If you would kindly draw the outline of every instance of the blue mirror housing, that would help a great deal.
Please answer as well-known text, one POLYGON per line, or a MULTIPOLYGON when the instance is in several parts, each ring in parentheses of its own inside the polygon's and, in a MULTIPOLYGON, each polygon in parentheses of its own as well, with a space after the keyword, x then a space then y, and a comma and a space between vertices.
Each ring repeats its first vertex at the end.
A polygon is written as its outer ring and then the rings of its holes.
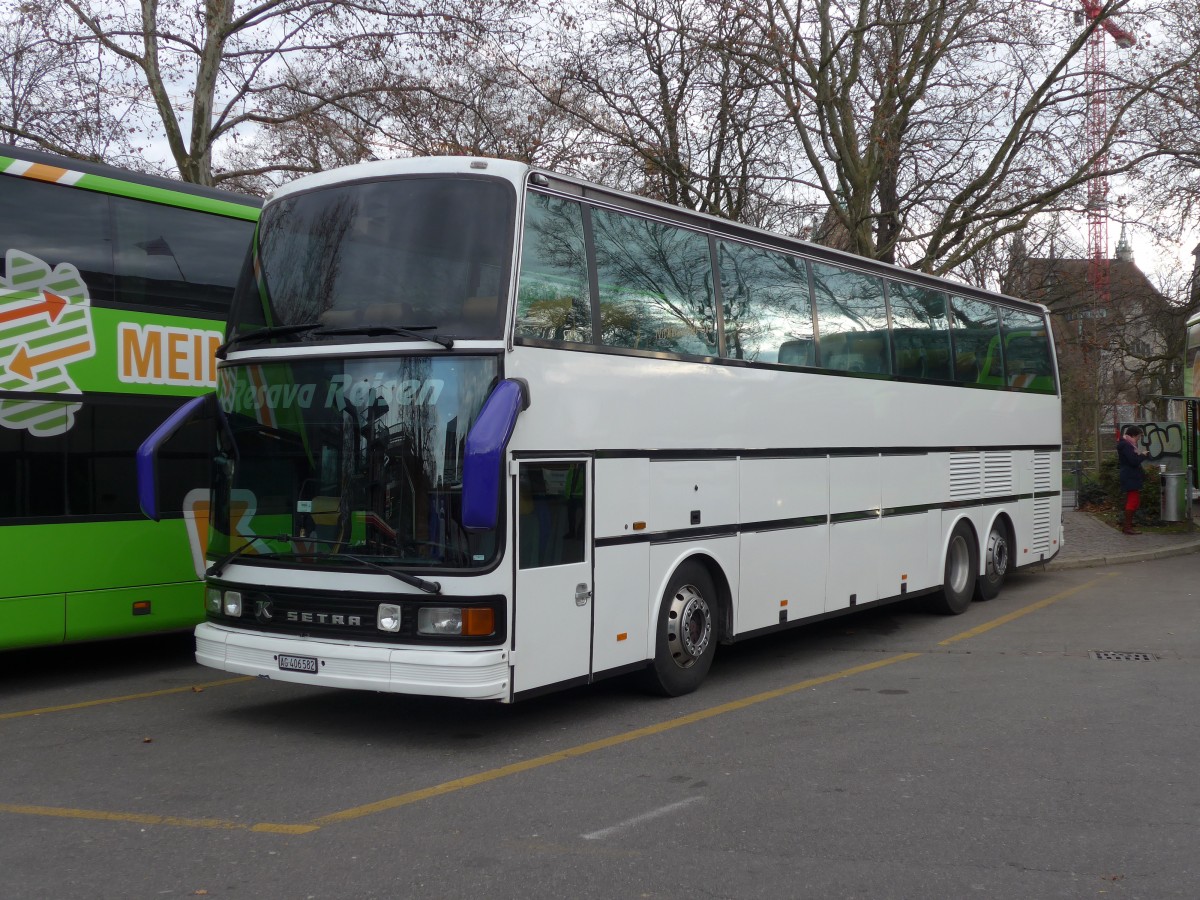
POLYGON ((151 433, 140 446, 136 454, 137 486, 140 508, 146 517, 156 522, 160 520, 157 457, 160 447, 175 434, 178 429, 196 415, 216 395, 208 394, 188 400, 151 433))
POLYGON ((494 530, 497 525, 500 487, 503 476, 503 457, 518 416, 530 403, 527 383, 519 379, 507 379, 498 383, 486 400, 466 439, 464 451, 462 499, 462 524, 467 530, 478 531, 494 530))

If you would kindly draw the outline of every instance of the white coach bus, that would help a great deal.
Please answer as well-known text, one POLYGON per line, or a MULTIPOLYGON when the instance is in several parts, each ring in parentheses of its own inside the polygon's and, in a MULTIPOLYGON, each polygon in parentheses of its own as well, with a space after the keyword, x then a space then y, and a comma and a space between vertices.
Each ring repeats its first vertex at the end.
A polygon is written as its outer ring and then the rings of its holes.
MULTIPOLYGON (((363 164, 300 179, 279 190, 265 207, 219 357, 218 442, 210 519, 207 619, 196 631, 198 662, 220 669, 315 685, 505 701, 637 670, 668 696, 694 691, 709 670, 717 645, 921 594, 949 615, 995 595, 1012 569, 1048 560, 1060 547, 1061 399, 1046 309, 502 160, 424 158, 363 164)), ((177 424, 169 421, 142 450, 142 505, 154 516, 154 448, 177 424)))

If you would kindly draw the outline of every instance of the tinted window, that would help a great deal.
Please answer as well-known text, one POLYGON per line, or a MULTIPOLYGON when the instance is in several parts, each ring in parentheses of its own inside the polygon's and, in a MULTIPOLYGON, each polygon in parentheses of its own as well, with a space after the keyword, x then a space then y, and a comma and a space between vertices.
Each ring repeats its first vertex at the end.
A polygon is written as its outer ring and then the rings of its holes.
POLYGON ((519 568, 534 568, 582 562, 584 558, 585 524, 583 520, 586 494, 586 468, 584 463, 521 463, 519 480, 519 568))
POLYGON ((614 346, 673 353, 711 356, 717 353, 716 321, 711 263, 707 238, 693 231, 596 208, 592 213, 596 261, 599 278, 603 344, 614 346))
POLYGON ((878 277, 815 262, 812 266, 815 299, 820 339, 820 365, 828 369, 872 373, 889 373, 891 368, 887 324, 887 313, 882 281, 878 277))
POLYGON ((527 196, 515 334, 551 340, 588 342, 592 340, 590 300, 582 210, 580 204, 574 201, 532 193, 527 196))
POLYGON ((718 242, 718 259, 724 308, 724 321, 727 356, 737 359, 793 365, 814 365, 813 326, 807 268, 804 259, 768 250, 734 243, 718 242))
POLYGON ((87 287, 91 300, 111 300, 113 288, 113 244, 109 224, 107 195, 11 176, 0 176, 0 257, 15 249, 36 256, 52 268, 64 263, 75 266, 87 287))
MULTIPOLYGON (((141 516, 137 498, 135 452, 143 440, 183 402, 178 398, 102 398, 67 404, 16 399, 11 396, 0 401, 0 411, 7 419, 0 429, 0 518, 79 516, 141 516), (42 434, 34 423, 38 420, 57 423, 66 433, 42 434), (19 415, 29 427, 13 427, 12 418, 19 415)), ((213 441, 212 420, 200 418, 182 428, 160 452, 160 504, 164 513, 179 513, 186 492, 209 484, 213 441)))
POLYGON ((888 285, 893 328, 894 360, 893 373, 907 377, 947 380, 951 377, 949 332, 948 327, 948 298, 944 293, 900 282, 893 282, 888 285))
POLYGON ((1004 345, 1007 385, 1028 390, 1054 392, 1053 364, 1050 351, 1048 334, 1042 316, 1011 309, 1003 309, 1001 323, 1004 345))
POLYGON ((953 315, 952 319, 955 356, 955 380, 963 383, 999 386, 1004 384, 1003 366, 999 341, 999 320, 997 308, 992 304, 978 300, 954 297, 952 301, 953 315))
POLYGON ((316 324, 336 328, 408 327, 465 337, 500 337, 507 298, 506 281, 512 251, 515 198, 509 185, 496 179, 465 177, 409 177, 338 185, 284 197, 264 208, 257 245, 260 281, 251 269, 238 285, 231 324, 240 331, 255 330, 263 325, 316 324))
POLYGON ((188 310, 223 319, 227 316, 235 284, 250 246, 254 226, 251 222, 122 198, 112 198, 116 234, 116 284, 119 303, 188 310))

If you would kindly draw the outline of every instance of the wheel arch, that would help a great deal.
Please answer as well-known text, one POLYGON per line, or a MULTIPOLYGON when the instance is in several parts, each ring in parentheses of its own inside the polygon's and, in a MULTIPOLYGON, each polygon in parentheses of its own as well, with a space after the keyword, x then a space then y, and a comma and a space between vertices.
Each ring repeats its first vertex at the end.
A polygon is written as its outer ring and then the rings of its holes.
MULTIPOLYGON (((964 513, 957 516, 944 527, 940 550, 938 572, 944 572, 950 547, 950 538, 959 524, 965 522, 972 536, 976 550, 977 557, 982 558, 983 551, 981 547, 982 535, 987 533, 979 530, 969 515, 964 513)), ((977 569, 980 567, 977 558, 977 569)))
MULTIPOLYGON (((1007 510, 999 509, 988 523, 988 528, 977 535, 980 541, 986 542, 991 530, 997 523, 1002 524, 1006 531, 1010 553, 1015 553, 1016 547, 1016 540, 1015 523, 1007 510)), ((983 574, 986 563, 985 557, 987 552, 987 547, 985 543, 980 546, 980 574, 983 574)), ((1015 568, 1015 557, 1013 563, 1015 568)))
POLYGON ((693 563, 702 566, 711 579, 717 594, 715 600, 718 607, 716 619, 718 623, 717 635, 718 641, 724 643, 733 639, 733 616, 732 588, 724 567, 714 553, 704 547, 694 547, 678 555, 664 570, 657 583, 655 593, 651 595, 656 598, 650 611, 651 616, 650 649, 653 656, 653 623, 657 622, 665 596, 666 588, 677 571, 686 564, 693 563))

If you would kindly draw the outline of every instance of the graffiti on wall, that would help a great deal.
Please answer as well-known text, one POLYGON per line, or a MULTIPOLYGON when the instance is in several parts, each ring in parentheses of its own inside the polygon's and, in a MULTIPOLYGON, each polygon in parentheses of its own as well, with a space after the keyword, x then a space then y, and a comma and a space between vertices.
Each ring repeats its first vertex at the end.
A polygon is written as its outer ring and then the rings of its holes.
MULTIPOLYGON (((1184 467, 1185 434, 1183 424, 1176 422, 1136 422, 1144 431, 1138 444, 1148 451, 1148 461, 1159 464, 1166 464, 1169 471, 1182 471, 1184 467)), ((1121 423, 1121 432, 1129 423, 1121 423)))

